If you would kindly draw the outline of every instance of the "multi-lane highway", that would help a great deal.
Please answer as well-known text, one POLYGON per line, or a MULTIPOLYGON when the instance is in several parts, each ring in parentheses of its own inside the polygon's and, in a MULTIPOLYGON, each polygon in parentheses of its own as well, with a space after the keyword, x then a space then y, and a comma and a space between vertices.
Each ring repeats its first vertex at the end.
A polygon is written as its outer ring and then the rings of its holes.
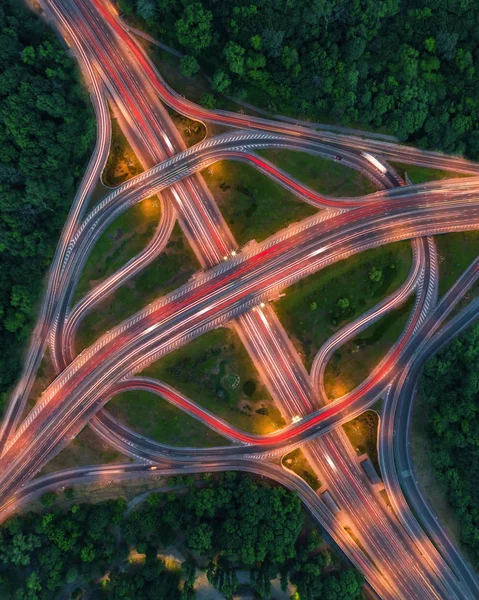
MULTIPOLYGON (((296 489, 311 512, 325 526, 348 557, 364 572, 370 585, 384 598, 473 598, 479 595, 477 579, 437 523, 431 528, 426 512, 421 522, 439 549, 425 536, 396 484, 394 459, 383 466, 385 481, 396 515, 391 514, 358 466, 354 452, 337 426, 363 411, 391 385, 395 385, 385 404, 388 418, 393 419, 397 407, 407 406, 408 387, 399 376, 409 372, 411 382, 417 377, 416 347, 438 330, 442 318, 465 291, 469 273, 435 310, 437 275, 434 244, 423 236, 479 228, 479 166, 471 161, 361 137, 337 135, 299 125, 231 113, 206 111, 178 95, 167 85, 106 0, 42 0, 45 16, 53 22, 75 52, 89 85, 98 120, 98 143, 73 205, 50 270, 46 293, 21 380, 12 396, 1 432, 0 518, 5 518, 18 503, 65 481, 89 481, 108 474, 119 478, 149 474, 237 469, 262 473, 296 489), (396 292, 336 335, 318 352, 310 378, 268 301, 292 283, 357 252, 401 239, 412 239, 415 257, 408 278, 396 292), (290 425, 267 436, 253 436, 231 426, 161 382, 135 376, 149 364, 211 328, 229 323, 236 329, 264 381, 290 425), (245 161, 320 210, 315 215, 241 252, 198 171, 223 158, 245 161), (138 312, 77 355, 74 336, 85 314, 159 255, 166 243, 177 218, 203 268, 189 283, 138 312), (234 442, 231 446, 206 450, 166 448, 131 432, 100 409, 120 390, 140 388, 156 392, 234 442), (404 333, 364 383, 338 401, 327 403, 322 385, 323 368, 334 349, 415 292, 416 303, 404 333), (162 217, 152 241, 142 252, 72 307, 72 301, 83 266, 98 237, 121 212, 152 194, 161 194, 162 217), (254 153, 254 149, 271 147, 295 149, 333 159, 340 153, 344 165, 359 170, 375 184, 379 191, 364 198, 337 199, 323 197, 254 153), (32 476, 88 423, 121 451, 151 464, 73 470, 29 483, 32 476), (106 99, 115 105, 120 124, 146 171, 113 191, 86 215, 90 194, 101 173, 109 148, 110 127, 106 99), (341 513, 334 516, 304 481, 268 462, 270 456, 280 456, 300 444, 315 470, 340 503, 341 513), (188 117, 229 126, 235 130, 186 149, 161 101, 188 117), (461 172, 473 176, 407 187, 385 161, 389 159, 461 172), (19 423, 35 372, 48 343, 58 375, 23 422, 19 423)), ((391 455, 394 438, 389 426, 381 430, 381 445, 391 455)), ((417 489, 415 509, 427 510, 417 489)), ((395 425, 405 432, 407 421, 395 425)))

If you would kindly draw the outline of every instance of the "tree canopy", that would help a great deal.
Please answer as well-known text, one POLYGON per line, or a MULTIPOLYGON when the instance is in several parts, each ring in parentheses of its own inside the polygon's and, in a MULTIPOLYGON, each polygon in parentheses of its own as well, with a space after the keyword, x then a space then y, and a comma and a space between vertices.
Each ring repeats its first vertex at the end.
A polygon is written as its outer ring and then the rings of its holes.
POLYGON ((95 132, 93 114, 74 63, 49 29, 21 3, 14 0, 6 0, 0 4, 0 297, 0 404, 4 402, 7 391, 19 374, 21 353, 29 334, 42 286, 43 278, 52 258, 59 232, 63 224, 84 164, 91 148, 95 132))
POLYGON ((479 325, 474 325, 463 335, 453 341, 426 364, 419 383, 419 391, 427 407, 429 427, 428 431, 432 444, 432 458, 437 476, 446 490, 453 507, 461 522, 461 540, 469 549, 476 566, 479 566, 479 487, 477 483, 479 476, 479 325))
POLYGON ((205 0, 122 0, 121 5, 139 13, 155 35, 195 56, 214 78, 214 91, 232 93, 278 112, 282 111, 319 119, 330 119, 341 124, 358 123, 375 128, 385 128, 401 140, 412 140, 420 145, 475 157, 479 157, 479 78, 475 75, 478 64, 478 14, 474 0, 307 0, 234 0, 230 2, 205 0))
MULTIPOLYGON (((59 596, 81 598, 83 587, 88 587, 94 596, 108 600, 133 599, 158 600, 193 600, 195 596, 196 563, 207 564, 206 575, 211 584, 230 600, 238 587, 237 569, 250 569, 251 587, 259 598, 271 598, 272 582, 280 573, 283 587, 290 581, 296 584, 300 600, 360 600, 363 578, 357 571, 345 567, 324 543, 316 530, 305 532, 299 498, 295 494, 280 487, 257 481, 248 475, 226 473, 216 478, 206 474, 202 479, 174 477, 169 482, 177 486, 183 484, 183 491, 178 493, 151 493, 146 504, 127 515, 125 500, 112 500, 96 504, 73 504, 62 510, 57 505, 59 495, 50 496, 43 514, 30 513, 12 518, 0 527, 0 595, 3 600, 52 600, 59 596), (187 556, 180 569, 168 569, 161 557, 163 550, 174 542, 187 556)), ((64 497, 73 501, 71 492, 64 491, 64 497)))

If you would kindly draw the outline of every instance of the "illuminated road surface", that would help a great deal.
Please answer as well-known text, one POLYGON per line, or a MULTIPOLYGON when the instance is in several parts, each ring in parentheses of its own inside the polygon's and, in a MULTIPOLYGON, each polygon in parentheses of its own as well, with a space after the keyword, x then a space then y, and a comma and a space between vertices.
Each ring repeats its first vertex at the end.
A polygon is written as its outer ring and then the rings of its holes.
MULTIPOLYGON (((270 308, 257 306, 300 278, 359 251, 396 240, 445 232, 479 228, 479 212, 475 200, 479 185, 476 177, 384 191, 362 201, 325 199, 251 152, 253 144, 221 150, 220 145, 184 153, 135 179, 80 224, 86 201, 105 159, 110 129, 105 120, 104 86, 122 114, 121 125, 146 168, 181 152, 183 145, 165 110, 157 103, 156 94, 180 112, 196 118, 256 129, 268 136, 264 147, 294 147, 332 157, 340 148, 347 164, 364 172, 379 186, 392 187, 400 182, 383 164, 384 157, 478 175, 476 163, 377 141, 316 133, 307 128, 227 113, 210 113, 173 94, 107 6, 99 1, 48 1, 59 19, 60 27, 73 41, 83 69, 89 73, 99 121, 99 141, 70 216, 51 269, 47 293, 21 381, 11 402, 2 432, 3 443, 11 435, 1 460, 0 497, 7 515, 27 480, 89 421, 124 378, 142 370, 149 363, 208 329, 233 319, 240 333, 249 330, 257 348, 249 352, 261 356, 264 378, 271 385, 287 413, 312 414, 263 440, 242 439, 250 452, 285 451, 293 444, 301 443, 350 417, 396 378, 401 365, 411 359, 410 346, 432 308, 430 290, 438 287, 429 259, 418 260, 404 287, 342 334, 344 339, 405 299, 415 289, 420 298, 405 333, 372 374, 356 391, 316 412, 309 378, 270 308), (332 207, 218 266, 224 255, 231 256, 237 247, 203 181, 194 171, 229 155, 244 160, 315 206, 332 207), (81 319, 98 301, 135 274, 162 251, 176 215, 201 263, 210 269, 172 295, 153 303, 74 358, 74 334, 81 319), (165 211, 154 241, 145 251, 91 293, 70 312, 71 300, 83 265, 99 234, 126 207, 162 189, 165 211), (12 435, 50 331, 54 362, 61 373, 18 430, 12 435), (183 171, 176 167, 183 160, 183 171)), ((459 584, 428 541, 418 554, 416 531, 410 538, 407 504, 397 509, 406 529, 400 529, 397 521, 378 508, 378 499, 358 473, 351 450, 338 433, 326 434, 308 450, 324 473, 337 471, 330 481, 353 523, 353 530, 381 568, 373 568, 316 496, 265 464, 264 469, 290 487, 298 487, 300 496, 383 597, 475 598, 474 578, 462 576, 470 571, 450 545, 442 553, 467 584, 459 584)), ((258 469, 236 454, 245 447, 236 447, 218 468, 258 469)), ((229 426, 204 413, 195 415, 216 428, 229 426)), ((207 460, 194 469, 215 470, 207 460)), ((222 432, 232 439, 241 434, 230 429, 222 432)))

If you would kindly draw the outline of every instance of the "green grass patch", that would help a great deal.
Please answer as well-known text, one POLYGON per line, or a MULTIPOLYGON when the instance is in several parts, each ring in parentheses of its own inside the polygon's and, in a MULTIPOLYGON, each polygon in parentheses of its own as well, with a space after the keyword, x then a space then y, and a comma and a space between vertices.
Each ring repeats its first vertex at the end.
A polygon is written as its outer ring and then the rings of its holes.
POLYGON ((316 474, 310 465, 302 451, 299 448, 284 456, 282 460, 283 464, 289 469, 293 471, 309 484, 314 491, 315 491, 321 487, 321 483, 316 474))
POLYGON ((377 442, 379 418, 376 412, 369 410, 343 425, 343 428, 348 438, 355 449, 358 455, 367 454, 371 460, 378 474, 380 473, 377 449, 377 442))
POLYGON ((199 267, 196 258, 177 224, 164 251, 147 267, 106 299, 80 324, 77 347, 78 351, 92 344, 99 336, 136 312, 155 299, 184 284, 199 267))
POLYGON ((161 208, 159 200, 155 197, 146 199, 130 208, 120 215, 106 230, 99 238, 87 260, 75 292, 74 301, 76 302, 103 279, 111 275, 132 258, 138 254, 148 243, 153 236, 161 217, 161 208))
POLYGON ((411 298, 401 307, 384 316, 357 336, 342 346, 333 354, 326 367, 324 378, 325 389, 328 398, 335 399, 349 392, 364 381, 400 336, 407 322, 414 304, 414 298, 411 298))
POLYGON ((466 174, 447 171, 414 165, 391 162, 391 166, 394 167, 400 176, 405 179, 405 175, 407 174, 413 184, 419 184, 448 178, 469 177, 466 174))
POLYGON ((441 296, 451 287, 464 271, 479 255, 479 231, 466 231, 464 232, 456 232, 435 236, 435 241, 439 259, 439 295, 441 296))
POLYGON ((234 425, 243 430, 259 434, 265 434, 284 426, 284 421, 259 376, 248 354, 237 335, 231 329, 221 328, 206 333, 185 346, 167 355, 146 369, 142 374, 154 377, 171 385, 202 406, 234 425))
POLYGON ((290 192, 257 171, 249 165, 233 161, 220 161, 201 172, 218 204, 226 221, 238 243, 242 245, 253 239, 259 242, 292 223, 300 220, 317 212, 313 207, 298 199, 290 192))
POLYGON ((290 150, 271 150, 260 151, 259 153, 282 169, 313 189, 325 195, 339 197, 355 197, 374 193, 376 189, 370 181, 360 173, 337 162, 307 153, 290 150))
POLYGON ((108 410, 122 422, 136 431, 157 441, 168 445, 184 447, 201 447, 226 446, 230 442, 178 408, 172 405, 162 398, 152 393, 141 391, 133 391, 123 393, 113 398, 108 405, 108 410))
POLYGON ((110 110, 112 129, 111 146, 109 154, 102 177, 104 183, 109 186, 117 186, 138 174, 143 172, 143 168, 121 129, 117 119, 110 110))
POLYGON ((347 259, 334 264, 300 281, 286 290, 286 295, 275 304, 278 316, 292 337, 308 368, 310 367, 315 355, 324 342, 336 331, 369 309, 400 286, 406 279, 411 265, 412 255, 410 242, 404 241, 372 249, 352 256, 347 259), (349 306, 342 308, 338 305, 345 306, 344 298, 348 300, 349 306))

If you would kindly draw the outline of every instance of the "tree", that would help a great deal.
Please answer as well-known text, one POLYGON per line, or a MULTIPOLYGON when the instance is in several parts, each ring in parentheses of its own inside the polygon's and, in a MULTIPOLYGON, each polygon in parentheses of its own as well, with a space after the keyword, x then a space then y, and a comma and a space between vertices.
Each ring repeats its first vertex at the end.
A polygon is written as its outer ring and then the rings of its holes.
POLYGON ((242 75, 244 72, 244 67, 245 59, 244 61, 245 49, 235 42, 229 41, 226 45, 223 52, 225 58, 228 65, 230 71, 238 75, 242 75))
POLYGON ((67 572, 65 578, 67 584, 71 584, 72 583, 77 579, 78 575, 77 569, 74 567, 70 567, 67 572))
POLYGON ((195 598, 194 585, 196 577, 196 565, 193 559, 191 557, 182 563, 182 572, 184 580, 183 588, 181 598, 183 600, 191 600, 195 598))
POLYGON ((284 32, 280 30, 268 27, 264 29, 261 37, 263 50, 264 50, 266 54, 273 58, 278 58, 281 54, 282 44, 284 37, 284 32))
POLYGON ((192 77, 200 70, 200 66, 198 62, 194 56, 186 55, 181 58, 180 63, 180 69, 183 75, 187 77, 192 77))
POLYGON ((253 49, 256 50, 260 50, 262 46, 262 40, 260 35, 256 34, 250 38, 250 42, 253 49))
POLYGON ((5 565, 10 563, 17 566, 26 566, 30 564, 32 552, 41 546, 41 542, 38 536, 31 534, 25 534, 20 531, 17 531, 10 540, 8 546, 3 544, 0 548, 0 556, 5 565))
POLYGON ((40 583, 40 579, 39 575, 36 571, 32 571, 28 577, 26 583, 27 589, 31 590, 33 592, 38 592, 42 590, 42 587, 40 583))
POLYGON ((207 523, 202 523, 200 524, 191 526, 187 532, 187 545, 192 551, 200 555, 205 555, 211 550, 213 533, 211 526, 207 523))
POLYGON ((381 268, 374 266, 370 268, 369 273, 369 279, 372 281, 377 283, 381 281, 383 276, 383 273, 381 268))
POLYGON ((477 408, 477 398, 479 394, 479 381, 477 375, 479 364, 479 327, 475 325, 459 338, 454 340, 426 364, 419 382, 419 393, 429 417, 428 434, 432 449, 431 456, 437 478, 445 490, 461 524, 461 539, 469 548, 476 564, 479 564, 479 540, 477 534, 477 518, 479 503, 479 493, 477 492, 479 432, 479 412, 477 408))
POLYGON ((186 5, 183 15, 176 23, 175 27, 179 43, 186 48, 187 48, 194 54, 198 53, 211 45, 213 33, 212 32, 212 14, 209 10, 205 10, 200 2, 195 2, 186 5))
POLYGON ((219 93, 226 93, 229 89, 231 84, 231 80, 227 74, 222 70, 217 70, 214 75, 212 79, 212 86, 213 90, 219 93))
POLYGON ((41 292, 41 281, 53 254, 58 234, 67 214, 78 178, 84 167, 84 162, 94 138, 94 121, 91 107, 79 82, 75 65, 48 28, 20 2, 5 0, 0 5, 0 45, 2 50, 0 68, 0 272, 0 402, 4 401, 7 390, 18 377, 21 365, 20 356, 33 320, 33 309, 41 292))
POLYGON ((28 65, 34 65, 36 57, 35 52, 35 48, 31 46, 26 46, 22 51, 22 58, 24 63, 28 65))
POLYGON ((70 500, 74 498, 75 492, 74 488, 70 487, 64 490, 64 494, 66 498, 70 500))
POLYGON ((218 561, 218 563, 210 562, 207 569, 207 579, 217 590, 223 594, 226 600, 231 600, 238 586, 238 581, 235 570, 230 565, 228 561, 223 558, 218 561))
POLYGON ((455 57, 456 51, 456 47, 458 39, 458 34, 454 32, 448 31, 442 31, 437 34, 436 39, 436 47, 438 54, 442 57, 447 60, 451 60, 455 57))
POLYGON ((95 558, 96 553, 92 543, 90 542, 82 548, 80 554, 81 560, 86 563, 91 563, 95 558))
POLYGON ((359 600, 362 595, 362 590, 364 583, 364 578, 359 572, 352 569, 346 569, 340 573, 338 577, 331 575, 324 580, 323 587, 323 597, 327 600, 359 600))
POLYGON ((190 556, 187 560, 182 563, 182 571, 185 582, 185 585, 190 586, 194 584, 196 576, 196 563, 190 556))
POLYGON ((337 306, 343 311, 347 310, 350 306, 350 302, 348 298, 340 298, 337 302, 337 306))
POLYGON ((137 11, 139 15, 147 21, 153 21, 157 14, 157 8, 154 0, 136 0, 137 4, 137 11))

